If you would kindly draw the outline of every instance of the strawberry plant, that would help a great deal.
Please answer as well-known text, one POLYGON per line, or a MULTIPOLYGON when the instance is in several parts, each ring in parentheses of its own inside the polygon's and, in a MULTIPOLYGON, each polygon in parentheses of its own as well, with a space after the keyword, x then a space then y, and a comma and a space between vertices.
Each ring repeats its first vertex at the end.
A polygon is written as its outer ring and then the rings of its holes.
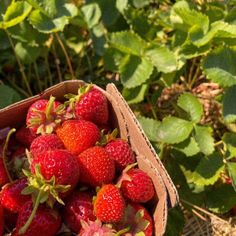
MULTIPOLYGON (((236 1, 220 1, 122 0, 93 0, 89 1, 71 0, 46 1, 30 0, 14 1, 6 0, 1 3, 0 12, 0 108, 42 91, 46 88, 63 80, 80 79, 103 86, 110 82, 115 83, 137 116, 144 130, 175 183, 179 193, 181 202, 185 208, 190 209, 196 205, 227 218, 231 216, 231 210, 236 204, 236 133, 236 110, 234 102, 236 91, 236 71, 235 67, 236 53, 236 1)), ((83 95, 86 91, 79 91, 78 95, 68 95, 70 109, 74 110, 73 116, 94 116, 89 120, 99 125, 106 125, 107 116, 106 112, 100 117, 95 105, 103 102, 103 97, 91 89, 89 94, 83 95), (85 114, 80 107, 84 99, 88 99, 98 97, 90 114, 85 114)), ((58 109, 46 102, 42 112, 37 112, 37 116, 49 118, 49 128, 43 124, 38 132, 50 133, 61 121, 61 116, 67 113, 60 105, 58 109)), ((182 230, 184 218, 179 207, 170 212, 170 226, 171 230, 167 229, 167 235, 178 235, 182 230)), ((80 153, 85 144, 78 145, 75 140, 75 144, 64 142, 65 147, 73 152, 80 153)), ((18 131, 17 137, 30 146, 33 134, 26 134, 22 131, 18 131)), ((91 127, 94 131, 94 139, 88 141, 87 147, 93 146, 99 139, 97 129, 91 127)), ((71 126, 75 129, 83 124, 69 124, 70 120, 60 128, 65 130, 71 126)), ((107 110, 107 105, 103 104, 103 110, 107 110)), ((63 140, 58 129, 57 135, 63 140)), ((109 142, 105 148, 109 147, 109 142)))

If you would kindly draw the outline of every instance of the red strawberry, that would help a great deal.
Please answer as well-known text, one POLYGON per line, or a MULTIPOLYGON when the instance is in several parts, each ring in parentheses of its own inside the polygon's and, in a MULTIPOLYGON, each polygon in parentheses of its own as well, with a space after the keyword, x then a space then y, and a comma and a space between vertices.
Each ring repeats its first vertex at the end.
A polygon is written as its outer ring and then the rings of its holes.
POLYGON ((124 214, 125 207, 125 203, 120 191, 116 186, 112 184, 107 184, 109 185, 105 185, 98 191, 97 196, 94 203, 94 210, 95 214, 99 220, 100 219, 102 222, 111 223, 115 223, 119 222, 122 218, 124 214))
POLYGON ((47 135, 42 135, 36 138, 32 143, 30 147, 30 151, 33 156, 37 156, 36 155, 44 152, 45 151, 59 149, 64 149, 64 145, 61 140, 56 136, 58 135, 52 134, 45 134, 47 135))
POLYGON ((90 221, 86 222, 82 220, 81 222, 82 228, 79 234, 81 236, 115 236, 117 235, 115 230, 110 226, 112 225, 108 225, 102 224, 102 222, 98 219, 94 221, 90 221))
POLYGON ((88 148, 94 146, 97 141, 99 140, 100 136, 99 130, 96 125, 89 121, 81 120, 69 120, 64 122, 61 126, 57 128, 56 132, 58 136, 62 141, 67 149, 72 153, 75 154, 79 154, 88 148))
POLYGON ((72 193, 67 200, 65 204, 64 211, 64 215, 63 213, 64 218, 67 223, 67 224, 74 232, 79 233, 79 232, 81 228, 81 220, 87 221, 90 220, 94 221, 96 218, 93 213, 93 211, 92 196, 87 193, 78 191, 72 193))
POLYGON ((119 229, 124 232, 122 229, 127 229, 125 233, 121 234, 125 236, 132 235, 139 235, 152 236, 153 234, 153 220, 146 209, 141 205, 136 203, 130 203, 125 210, 125 214, 123 219, 122 220, 122 221, 118 226, 119 229), (144 233, 142 234, 139 233, 144 233))
POLYGON ((53 178, 55 178, 55 184, 60 185, 70 185, 70 191, 77 185, 79 177, 79 168, 78 163, 76 159, 71 153, 66 150, 49 150, 49 151, 38 154, 33 160, 30 167, 33 174, 35 171, 35 166, 38 165, 40 166, 40 172, 43 177, 45 180, 49 180, 53 178))
POLYGON ((65 96, 65 97, 70 99, 69 103, 70 102, 73 109, 74 109, 76 118, 90 121, 98 125, 101 124, 107 124, 109 115, 108 107, 108 103, 105 95, 99 90, 95 88, 90 85, 88 85, 88 86, 80 88, 78 92, 78 95, 74 95, 70 94, 65 96))
POLYGON ((106 184, 111 183, 115 176, 115 165, 113 160, 109 157, 107 153, 103 147, 96 146, 88 149, 83 152, 79 155, 77 159, 79 163, 81 173, 81 177, 80 179, 81 183, 87 184, 94 187, 99 186, 103 185, 101 184, 106 184))
POLYGON ((35 134, 45 134, 52 133, 61 121, 62 117, 58 117, 63 112, 62 107, 59 102, 55 101, 55 97, 50 97, 50 100, 42 99, 39 100, 32 104, 28 110, 26 121, 27 127, 35 134))
POLYGON ((121 183, 121 190, 123 195, 128 199, 134 202, 143 202, 143 203, 148 201, 154 196, 155 192, 155 191, 151 178, 143 171, 139 169, 129 169, 123 176, 120 181, 121 183))
POLYGON ((4 235, 3 234, 4 228, 4 215, 3 208, 0 204, 0 236, 4 235))
POLYGON ((4 186, 1 192, 1 204, 4 208, 13 213, 17 213, 18 212, 25 202, 31 199, 29 195, 22 195, 21 192, 27 185, 27 179, 25 178, 21 178, 23 179, 17 179, 15 182, 11 183, 8 184, 4 186))
POLYGON ((35 133, 31 132, 31 130, 30 129, 23 126, 24 127, 21 127, 18 131, 17 129, 16 136, 15 135, 16 139, 16 140, 22 144, 27 147, 31 147, 30 146, 32 142, 37 136, 35 133))
POLYGON ((111 140, 105 147, 106 150, 109 155, 115 162, 117 170, 121 171, 127 166, 130 164, 134 163, 136 161, 135 158, 134 154, 129 144, 125 141, 121 139, 114 139, 116 140, 111 140))
POLYGON ((16 230, 14 235, 17 236, 23 235, 26 236, 55 236, 59 229, 60 229, 61 223, 61 218, 59 214, 54 210, 46 207, 44 205, 40 205, 32 221, 32 222, 26 231, 22 228, 26 223, 31 214, 32 210, 32 203, 33 202, 29 201, 24 204, 19 213, 19 215, 17 221, 16 230))

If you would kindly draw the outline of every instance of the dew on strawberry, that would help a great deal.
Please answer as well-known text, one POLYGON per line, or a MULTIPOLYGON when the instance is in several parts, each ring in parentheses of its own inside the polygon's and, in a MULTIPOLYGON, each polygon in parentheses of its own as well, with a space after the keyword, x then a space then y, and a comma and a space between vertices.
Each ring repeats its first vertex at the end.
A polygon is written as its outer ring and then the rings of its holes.
MULTIPOLYGON (((154 187, 151 178, 137 167, 135 154, 128 142, 117 135, 117 129, 111 131, 113 127, 109 127, 112 122, 109 116, 108 102, 105 95, 95 87, 90 85, 80 88, 77 95, 64 95, 67 99, 63 105, 53 97, 49 99, 40 99, 32 104, 28 110, 26 120, 27 129, 23 124, 16 133, 17 146, 10 156, 16 156, 17 152, 24 156, 28 166, 21 166, 25 177, 21 178, 14 171, 14 162, 16 158, 12 157, 13 162, 3 158, 3 170, 6 170, 6 178, 2 185, 9 183, 2 188, 0 201, 2 208, 14 215, 15 219, 11 225, 12 235, 18 236, 23 235, 28 236, 43 235, 52 236, 67 232, 71 235, 90 236, 95 233, 99 236, 131 235, 140 234, 150 236, 154 233, 153 220, 145 206, 146 202, 151 201, 155 193, 154 187), (12 166, 7 171, 5 167, 10 165, 12 166)), ((4 218, 0 210, 0 221, 4 218)))

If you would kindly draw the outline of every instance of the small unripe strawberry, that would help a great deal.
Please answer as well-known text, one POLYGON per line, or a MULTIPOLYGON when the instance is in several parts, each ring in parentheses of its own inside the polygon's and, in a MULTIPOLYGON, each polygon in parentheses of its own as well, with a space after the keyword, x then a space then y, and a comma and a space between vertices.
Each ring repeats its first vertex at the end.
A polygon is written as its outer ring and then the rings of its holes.
POLYGON ((125 203, 120 191, 116 186, 112 184, 107 184, 109 185, 105 185, 98 191, 97 196, 94 203, 94 211, 97 218, 106 223, 115 223, 120 222, 124 214, 125 207, 125 203))

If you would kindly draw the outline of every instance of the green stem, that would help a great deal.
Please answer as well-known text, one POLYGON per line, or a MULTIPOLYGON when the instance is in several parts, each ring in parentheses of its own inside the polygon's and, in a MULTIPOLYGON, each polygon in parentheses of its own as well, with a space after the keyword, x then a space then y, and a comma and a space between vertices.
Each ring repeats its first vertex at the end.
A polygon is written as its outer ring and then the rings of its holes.
POLYGON ((72 66, 69 56, 65 47, 62 41, 57 33, 55 33, 57 40, 65 56, 69 70, 73 80, 74 78, 75 80, 75 76, 72 66))
POLYGON ((124 235, 124 234, 129 232, 130 228, 131 227, 126 227, 128 228, 125 228, 119 231, 114 235, 116 236, 120 236, 124 235))
POLYGON ((42 91, 42 88, 40 79, 38 71, 38 68, 36 63, 34 60, 33 64, 34 68, 37 81, 40 92, 42 91))
POLYGON ((9 141, 11 136, 16 130, 14 127, 13 129, 11 129, 8 133, 3 149, 3 161, 4 167, 6 171, 8 178, 10 182, 14 182, 13 181, 10 174, 8 170, 8 166, 6 153, 7 151, 9 141))
POLYGON ((15 49, 14 44, 11 38, 9 33, 8 32, 6 28, 5 31, 5 32, 7 36, 13 51, 17 62, 19 66, 21 75, 22 75, 23 80, 25 84, 29 94, 32 96, 33 95, 32 91, 28 82, 28 80, 25 73, 24 68, 24 67, 20 61, 19 57, 18 57, 16 52, 15 49))
POLYGON ((49 86, 52 86, 53 84, 52 74, 51 73, 48 60, 48 56, 46 54, 45 58, 45 62, 48 74, 49 78, 49 86))
POLYGON ((24 234, 27 230, 32 222, 37 210, 40 203, 42 194, 45 191, 41 190, 39 192, 36 200, 32 211, 30 216, 24 226, 20 228, 19 233, 20 234, 24 234))

